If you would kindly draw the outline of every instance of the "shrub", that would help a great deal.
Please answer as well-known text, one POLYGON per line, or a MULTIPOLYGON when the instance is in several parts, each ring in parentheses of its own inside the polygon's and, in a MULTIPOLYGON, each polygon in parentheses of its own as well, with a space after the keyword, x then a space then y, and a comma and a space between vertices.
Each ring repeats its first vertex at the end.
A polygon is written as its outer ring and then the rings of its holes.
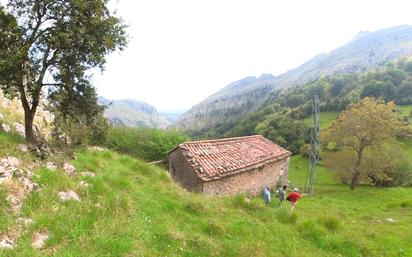
POLYGON ((400 203, 400 207, 405 208, 412 207, 412 201, 404 201, 400 203))
POLYGON ((309 144, 304 144, 300 149, 300 155, 304 157, 309 158, 311 150, 311 145, 309 144))
POLYGON ((325 216, 319 218, 319 223, 329 231, 334 232, 340 229, 341 225, 339 220, 335 217, 325 216))

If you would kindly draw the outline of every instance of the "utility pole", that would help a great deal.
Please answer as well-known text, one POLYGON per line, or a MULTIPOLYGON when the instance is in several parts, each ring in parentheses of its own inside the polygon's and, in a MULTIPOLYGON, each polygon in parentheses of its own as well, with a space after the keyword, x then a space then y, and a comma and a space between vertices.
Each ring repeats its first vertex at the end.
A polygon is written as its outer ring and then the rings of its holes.
POLYGON ((319 136, 320 132, 319 119, 319 105, 318 96, 314 95, 312 99, 312 112, 313 126, 311 130, 311 149, 310 156, 309 169, 306 180, 304 192, 307 194, 314 194, 314 186, 316 178, 316 166, 319 161, 320 157, 320 141, 319 136))

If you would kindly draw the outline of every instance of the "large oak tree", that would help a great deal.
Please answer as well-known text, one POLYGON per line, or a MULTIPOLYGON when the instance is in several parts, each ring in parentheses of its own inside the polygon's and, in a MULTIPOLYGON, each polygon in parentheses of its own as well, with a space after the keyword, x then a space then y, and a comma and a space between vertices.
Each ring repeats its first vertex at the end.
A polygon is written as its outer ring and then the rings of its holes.
POLYGON ((66 103, 70 103, 67 97, 73 96, 73 104, 80 104, 75 99, 84 99, 88 92, 95 89, 90 85, 90 69, 95 68, 103 69, 106 55, 118 49, 122 50, 126 44, 125 26, 121 19, 113 15, 107 7, 108 0, 9 0, 5 7, 0 6, 0 86, 7 97, 19 97, 24 110, 26 139, 31 142, 35 142, 33 130, 33 121, 42 95, 51 96, 58 92, 62 92, 66 95, 66 103))

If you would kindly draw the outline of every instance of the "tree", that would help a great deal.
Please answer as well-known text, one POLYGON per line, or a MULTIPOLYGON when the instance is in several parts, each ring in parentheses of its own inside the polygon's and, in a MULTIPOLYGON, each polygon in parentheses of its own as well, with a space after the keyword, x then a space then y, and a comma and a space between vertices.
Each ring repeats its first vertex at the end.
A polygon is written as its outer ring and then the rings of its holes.
POLYGON ((7 97, 19 97, 24 111, 26 139, 30 142, 35 142, 33 130, 33 121, 42 95, 50 96, 57 91, 64 91, 67 96, 84 95, 86 90, 94 90, 89 83, 90 77, 87 72, 94 67, 103 70, 106 55, 118 49, 122 50, 126 44, 125 26, 120 19, 112 15, 106 6, 109 0, 65 0, 61 1, 49 0, 9 0, 6 8, 0 6, 0 86, 7 97))
POLYGON ((388 145, 395 141, 397 136, 407 133, 407 124, 403 122, 394 110, 396 105, 392 102, 388 103, 383 103, 372 98, 366 97, 358 103, 349 105, 348 109, 340 114, 334 124, 329 128, 324 137, 324 142, 336 142, 337 146, 341 149, 339 152, 341 161, 339 165, 345 165, 346 172, 350 173, 350 188, 353 190, 358 185, 360 176, 368 172, 375 172, 371 169, 367 169, 364 167, 367 158, 369 163, 379 162, 380 155, 366 155, 367 151, 374 149, 376 154, 380 152, 375 149, 384 150, 383 146, 388 145))
POLYGON ((89 84, 84 84, 85 88, 81 90, 82 94, 78 94, 78 90, 73 90, 68 92, 63 90, 58 90, 50 94, 49 98, 51 101, 47 109, 56 115, 53 122, 53 136, 56 141, 61 141, 66 145, 77 146, 83 144, 105 145, 109 126, 108 121, 102 116, 105 108, 97 103, 97 96, 93 87, 89 84))

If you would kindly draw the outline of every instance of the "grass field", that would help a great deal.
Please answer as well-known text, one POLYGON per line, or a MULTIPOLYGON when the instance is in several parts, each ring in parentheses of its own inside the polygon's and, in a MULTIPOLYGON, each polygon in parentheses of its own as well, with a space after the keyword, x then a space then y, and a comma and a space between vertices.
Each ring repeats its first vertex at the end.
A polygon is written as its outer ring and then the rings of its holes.
MULTIPOLYGON (((320 129, 323 130, 328 128, 336 119, 339 113, 337 112, 322 112, 319 114, 320 120, 320 129)), ((304 123, 309 127, 311 127, 313 126, 313 122, 312 117, 309 117, 304 119, 304 123)))
POLYGON ((409 117, 409 122, 412 123, 412 105, 400 105, 402 106, 397 106, 397 108, 401 117, 409 117))
MULTIPOLYGON (((185 192, 173 183, 165 170, 132 158, 109 151, 102 152, 82 150, 77 153, 77 160, 73 162, 79 172, 90 171, 96 173, 96 177, 86 179, 92 186, 86 189, 79 187, 80 176, 69 177, 61 171, 51 171, 41 167, 36 172, 39 176, 37 180, 43 190, 31 195, 24 203, 21 216, 33 218, 34 222, 21 236, 15 249, 0 251, 0 256, 198 256, 373 256, 412 256, 412 188, 378 188, 361 186, 354 191, 336 181, 331 173, 319 167, 314 196, 302 199, 292 215, 287 204, 278 210, 273 202, 268 208, 259 196, 247 201, 243 195, 224 197, 211 197, 185 192), (32 236, 37 231, 48 231, 50 238, 43 250, 33 250, 30 244, 32 236), (81 202, 59 202, 57 194, 60 190, 75 190, 81 196, 81 202)), ((308 165, 307 160, 299 156, 291 158, 289 179, 302 189, 308 165)), ((13 216, 6 213, 5 195, 8 190, 0 186, 0 217, 2 221, 0 233, 15 225, 13 216)), ((3 135, 0 143, 13 149, 16 140, 3 135)), ((29 157, 14 154, 28 161, 29 157)))

